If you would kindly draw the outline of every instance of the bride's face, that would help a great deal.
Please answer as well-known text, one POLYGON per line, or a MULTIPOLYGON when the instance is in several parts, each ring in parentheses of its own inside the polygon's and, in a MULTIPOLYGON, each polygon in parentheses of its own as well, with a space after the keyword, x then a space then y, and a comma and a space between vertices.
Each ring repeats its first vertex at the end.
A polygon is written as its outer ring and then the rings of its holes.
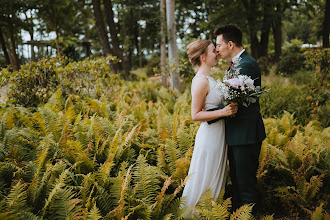
POLYGON ((218 35, 216 39, 216 50, 218 56, 219 54, 222 59, 231 59, 231 57, 230 52, 231 52, 229 43, 227 42, 223 39, 223 35, 218 35))
POLYGON ((208 46, 207 51, 208 52, 204 54, 203 60, 208 66, 212 66, 211 67, 216 65, 218 61, 217 56, 216 50, 213 44, 212 43, 208 46))

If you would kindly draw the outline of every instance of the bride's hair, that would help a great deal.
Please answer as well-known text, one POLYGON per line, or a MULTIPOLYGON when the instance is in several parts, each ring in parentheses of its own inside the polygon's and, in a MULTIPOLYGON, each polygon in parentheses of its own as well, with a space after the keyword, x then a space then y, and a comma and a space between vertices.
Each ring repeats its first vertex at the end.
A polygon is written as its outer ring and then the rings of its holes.
POLYGON ((202 54, 207 54, 207 49, 210 44, 212 44, 212 41, 208 40, 198 40, 191 43, 187 46, 187 53, 190 63, 195 66, 199 66, 201 65, 200 56, 202 54))

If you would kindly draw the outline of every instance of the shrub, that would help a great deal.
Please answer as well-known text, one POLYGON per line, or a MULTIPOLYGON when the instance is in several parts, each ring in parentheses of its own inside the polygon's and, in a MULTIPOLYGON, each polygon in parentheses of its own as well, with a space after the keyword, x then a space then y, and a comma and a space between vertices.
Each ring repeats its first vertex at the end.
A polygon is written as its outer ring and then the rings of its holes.
POLYGON ((300 52, 295 52, 291 53, 291 52, 287 54, 283 56, 283 57, 278 63, 276 69, 276 73, 278 74, 283 73, 289 75, 293 74, 305 67, 305 63, 304 65, 305 60, 306 60, 304 55, 300 52))
POLYGON ((316 49, 312 49, 310 50, 306 49, 304 53, 304 54, 306 57, 306 62, 305 60, 306 67, 310 67, 315 68, 316 66, 320 66, 321 72, 323 72, 325 74, 329 74, 330 70, 330 48, 320 48, 316 49))
POLYGON ((280 117, 283 113, 284 110, 295 114, 298 123, 304 125, 308 123, 312 119, 317 119, 321 121, 324 126, 329 126, 329 118, 323 113, 327 110, 326 102, 329 97, 329 93, 327 91, 325 86, 321 86, 319 75, 315 74, 315 77, 309 79, 311 82, 302 86, 292 85, 285 85, 281 84, 269 86, 270 92, 266 95, 260 96, 261 114, 265 117, 280 117))
POLYGON ((36 62, 32 62, 26 65, 23 65, 19 71, 13 73, 7 80, 10 85, 10 89, 8 95, 8 99, 14 99, 14 103, 27 107, 35 107, 41 103, 45 103, 56 90, 59 83, 58 80, 58 73, 56 69, 59 66, 64 65, 65 60, 61 58, 46 58, 36 62))
POLYGON ((263 56, 265 57, 260 57, 257 61, 259 66, 261 70, 261 74, 266 75, 268 75, 270 71, 271 65, 272 67, 272 63, 270 59, 270 58, 263 56))
POLYGON ((147 76, 151 76, 155 75, 155 73, 154 69, 157 68, 159 69, 160 63, 160 57, 157 53, 153 53, 151 57, 147 60, 146 71, 147 76))

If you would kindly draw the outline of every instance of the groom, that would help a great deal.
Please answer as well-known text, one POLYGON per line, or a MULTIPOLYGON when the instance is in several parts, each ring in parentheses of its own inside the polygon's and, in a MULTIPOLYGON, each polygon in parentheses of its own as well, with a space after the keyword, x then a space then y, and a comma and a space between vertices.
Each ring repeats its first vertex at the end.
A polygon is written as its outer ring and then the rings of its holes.
MULTIPOLYGON (((262 142, 266 136, 263 121, 260 112, 259 100, 248 107, 239 105, 238 112, 235 117, 228 117, 225 119, 226 131, 226 141, 228 145, 228 156, 230 168, 230 174, 233 188, 232 195, 233 211, 245 204, 258 203, 258 193, 256 187, 257 181, 256 174, 258 167, 258 160, 262 142)), ((254 81, 254 86, 261 86, 261 74, 260 69, 255 59, 248 54, 242 47, 242 32, 236 25, 225 25, 215 30, 216 40, 216 49, 217 53, 223 59, 234 61, 235 65, 231 65, 226 74, 230 74, 230 72, 235 71, 232 67, 240 68, 240 74, 250 76, 254 81)), ((255 207, 253 213, 255 216, 255 207)))

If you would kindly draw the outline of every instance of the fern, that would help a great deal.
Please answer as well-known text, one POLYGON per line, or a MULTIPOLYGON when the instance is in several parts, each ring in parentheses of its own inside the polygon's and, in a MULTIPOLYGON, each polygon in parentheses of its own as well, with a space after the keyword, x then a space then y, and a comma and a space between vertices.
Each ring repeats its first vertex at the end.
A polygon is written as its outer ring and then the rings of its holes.
POLYGON ((69 171, 68 170, 64 170, 66 171, 63 171, 52 188, 50 192, 43 208, 41 212, 42 212, 42 216, 45 216, 46 214, 46 212, 51 203, 52 203, 53 199, 56 200, 57 198, 57 194, 60 194, 59 198, 61 195, 62 197, 62 193, 64 197, 66 195, 70 197, 70 192, 66 192, 66 193, 62 191, 63 189, 61 188, 65 186, 65 182, 64 182, 66 177, 67 177, 69 171))
POLYGON ((12 214, 16 214, 22 211, 27 210, 27 199, 26 184, 23 183, 22 184, 20 180, 15 186, 13 186, 6 200, 7 206, 8 211, 12 213, 12 214))
POLYGON ((230 202, 229 200, 225 200, 223 204, 218 204, 214 201, 213 200, 213 196, 210 190, 207 190, 204 194, 200 199, 194 210, 195 216, 201 219, 225 219, 229 217, 229 212, 228 210, 230 202))
POLYGON ((49 99, 47 103, 51 105, 57 109, 58 110, 62 110, 62 104, 63 102, 62 97, 62 93, 61 89, 56 89, 58 90, 54 93, 53 94, 49 99))
POLYGON ((322 220, 324 215, 323 210, 324 212, 323 208, 323 204, 322 204, 318 206, 312 214, 311 219, 312 220, 322 220))
POLYGON ((170 173, 174 173, 176 169, 176 162, 179 158, 180 154, 179 148, 178 150, 177 147, 176 142, 170 139, 169 138, 166 142, 165 146, 166 152, 166 160, 170 169, 170 173))
POLYGON ((241 206, 240 208, 236 210, 233 214, 230 215, 230 220, 247 220, 252 218, 252 214, 251 216, 253 205, 246 204, 246 205, 241 206))
POLYGON ((96 204, 94 204, 93 208, 88 212, 87 219, 90 220, 98 220, 102 218, 102 217, 99 210, 96 206, 96 204))
POLYGON ((134 183, 138 183, 139 184, 137 190, 137 198, 142 199, 147 205, 151 205, 153 201, 156 197, 157 196, 156 192, 158 191, 159 187, 159 181, 157 178, 157 176, 159 172, 156 168, 151 166, 147 164, 145 157, 143 155, 139 155, 136 162, 136 166, 134 168, 133 173, 133 177, 134 183))
POLYGON ((128 169, 121 185, 121 187, 120 198, 118 202, 119 204, 116 208, 107 214, 106 217, 110 218, 115 217, 120 218, 124 217, 125 209, 125 197, 127 196, 126 194, 130 183, 131 175, 131 170, 133 166, 132 164, 128 169))

